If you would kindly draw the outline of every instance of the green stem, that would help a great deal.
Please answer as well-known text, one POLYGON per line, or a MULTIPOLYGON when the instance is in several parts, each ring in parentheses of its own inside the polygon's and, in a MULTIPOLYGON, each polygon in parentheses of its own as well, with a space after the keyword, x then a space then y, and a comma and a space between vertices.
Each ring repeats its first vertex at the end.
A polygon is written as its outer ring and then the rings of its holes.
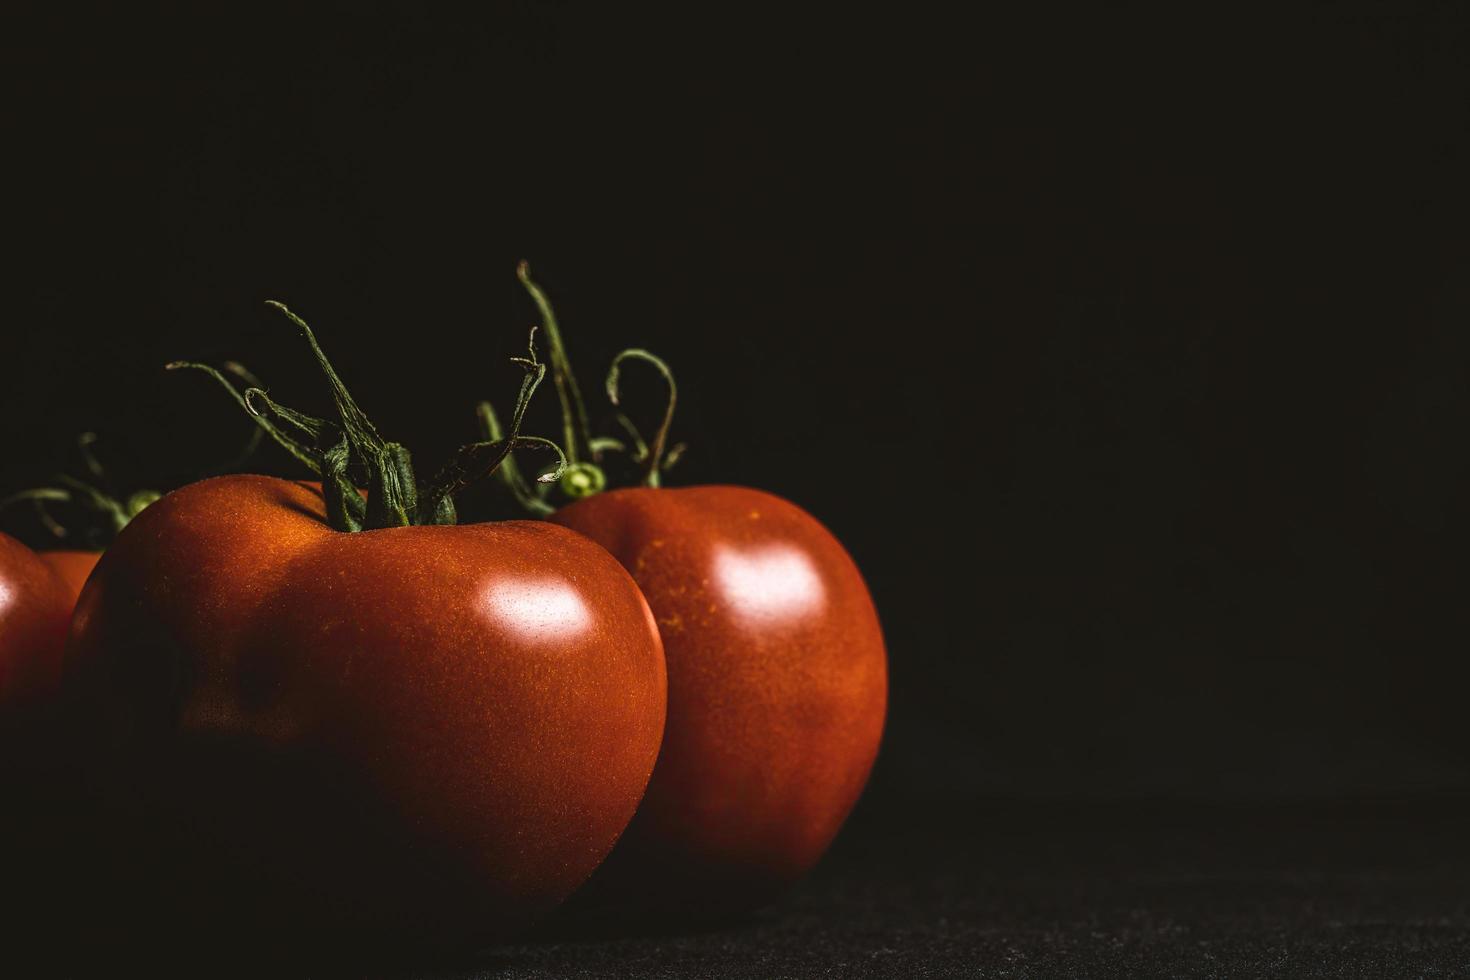
MULTIPOLYGON (((344 438, 339 428, 334 423, 295 410, 274 401, 264 389, 253 387, 243 390, 242 403, 250 415, 258 420, 264 419, 268 413, 309 440, 309 444, 301 443, 289 435, 285 436, 296 443, 309 456, 318 455, 324 446, 331 445, 344 438), (307 450, 306 445, 316 448, 307 450)), ((313 465, 319 465, 319 461, 314 461, 313 465)))
POLYGON ((646 486, 657 488, 660 484, 660 474, 668 438, 677 402, 677 389, 672 371, 662 359, 645 350, 633 348, 622 351, 613 359, 606 381, 607 395, 614 406, 620 406, 619 382, 621 365, 626 360, 641 360, 654 366, 666 382, 668 393, 664 414, 653 440, 642 453, 644 468, 643 481, 646 486))
MULTIPOLYGON (((527 512, 540 516, 547 516, 556 510, 545 500, 544 489, 548 481, 538 478, 536 491, 527 483, 515 459, 514 452, 506 454, 493 474, 527 512)), ((483 401, 475 408, 485 441, 493 444, 501 441, 505 436, 491 402, 483 401)), ((564 454, 558 467, 565 471, 566 462, 564 454)))
POLYGON ((114 536, 124 528, 133 515, 128 513, 124 505, 101 490, 81 480, 62 474, 56 478, 73 492, 73 500, 109 520, 111 524, 111 531, 114 536))
MULTIPOLYGON (((106 530, 100 536, 110 541, 139 513, 162 496, 159 492, 148 490, 138 491, 121 500, 93 484, 66 474, 58 474, 54 480, 63 486, 36 488, 18 492, 0 500, 0 511, 22 501, 32 501, 44 526, 57 538, 72 537, 68 528, 56 520, 46 508, 47 502, 75 505, 106 521, 106 530)), ((88 475, 99 482, 105 480, 105 471, 91 448, 97 440, 96 433, 86 432, 78 436, 77 447, 88 475)), ((86 529, 88 538, 98 537, 96 525, 88 525, 86 529)))
MULTIPOLYGON (((165 365, 166 370, 195 370, 203 372, 218 383, 254 421, 257 427, 256 432, 268 435, 289 454, 317 475, 321 475, 321 467, 315 451, 292 437, 263 414, 252 410, 245 396, 218 370, 207 364, 185 361, 175 361, 165 365)), ((246 391, 260 389, 253 387, 246 391)))
MULTIPOLYGON (((321 477, 328 521, 335 530, 350 532, 427 524, 453 524, 456 520, 453 495, 475 481, 494 472, 514 448, 536 447, 553 449, 561 462, 554 472, 538 477, 538 482, 555 481, 565 469, 566 460, 560 449, 549 441, 519 434, 528 403, 547 370, 536 358, 534 328, 528 345, 529 357, 512 359, 526 370, 509 437, 462 447, 448 466, 422 487, 417 482, 408 448, 385 440, 351 396, 307 324, 280 302, 269 301, 301 330, 332 392, 338 419, 329 422, 276 403, 264 390, 253 386, 239 392, 220 372, 208 366, 191 362, 175 362, 169 367, 200 369, 216 380, 248 412, 262 430, 321 477), (357 489, 366 484, 366 502, 357 489)), ((242 368, 233 372, 252 380, 242 368)))
POLYGON ((70 492, 60 488, 44 487, 20 491, 0 499, 0 511, 18 503, 26 501, 46 501, 66 503, 72 501, 72 496, 70 492))
POLYGON ((588 414, 560 334, 558 323, 548 297, 530 277, 529 263, 523 260, 517 265, 517 276, 537 307, 548 339, 549 357, 553 380, 561 406, 563 422, 563 439, 569 464, 577 464, 588 459, 595 459, 591 446, 592 436, 588 414))
MULTIPOLYGON (((235 455, 215 467, 210 471, 217 474, 233 472, 243 467, 256 453, 266 433, 265 429, 258 425, 253 425, 244 445, 235 455)), ((255 375, 238 362, 230 361, 224 363, 223 370, 237 377, 248 387, 260 388, 264 385, 255 375)))
POLYGON ((267 303, 279 310, 300 329, 330 387, 341 427, 349 448, 351 461, 366 468, 368 493, 367 508, 363 530, 408 526, 417 522, 419 514, 416 485, 409 451, 400 444, 385 441, 352 397, 332 366, 308 325, 282 303, 272 300, 267 303))
POLYGON ((258 388, 248 388, 243 393, 243 402, 248 413, 259 421, 269 413, 310 440, 314 457, 308 456, 310 468, 320 476, 330 524, 336 529, 349 532, 363 530, 367 521, 367 503, 359 492, 351 474, 352 454, 346 438, 335 424, 291 409, 272 400, 266 392, 258 388))
POLYGON ((356 484, 351 477, 351 457, 350 448, 345 438, 322 450, 322 490, 330 526, 344 532, 356 532, 364 529, 366 522, 367 502, 358 491, 356 484))
MULTIPOLYGON (((539 310, 549 339, 550 367, 561 405, 563 433, 569 462, 560 485, 561 496, 575 501, 601 491, 609 484, 601 464, 606 453, 620 453, 635 463, 641 484, 658 488, 663 474, 673 466, 685 449, 683 443, 669 447, 669 436, 677 401, 677 388, 671 368, 661 359, 644 349, 627 349, 613 359, 606 381, 607 394, 615 407, 619 405, 619 380, 623 361, 642 360, 656 368, 668 386, 664 414, 653 440, 647 443, 629 417, 620 411, 613 416, 628 434, 628 440, 593 436, 584 402, 569 361, 554 311, 544 291, 531 279, 529 265, 524 260, 517 266, 517 276, 539 310)), ((512 465, 502 472, 501 479, 525 510, 543 516, 551 511, 546 492, 535 493, 512 465)), ((484 432, 494 440, 500 431, 492 406, 484 402, 477 409, 484 432)))
POLYGON ((254 420, 258 433, 267 434, 298 461, 321 479, 330 526, 347 533, 373 527, 400 526, 409 522, 403 518, 415 508, 412 472, 404 449, 385 443, 356 405, 304 321, 281 304, 274 302, 303 332, 329 380, 339 412, 345 423, 351 419, 363 451, 354 459, 354 443, 347 437, 346 427, 291 409, 272 400, 249 371, 231 361, 225 368, 252 385, 240 391, 218 370, 205 364, 177 360, 167 368, 200 370, 216 381, 254 420), (369 495, 376 498, 377 507, 371 516, 351 474, 355 461, 368 471, 369 495), (374 461, 380 470, 390 467, 392 471, 377 480, 378 493, 373 493, 374 461), (405 482, 411 489, 404 493, 405 482))
POLYGON ((152 491, 139 491, 120 501, 84 481, 62 474, 55 478, 66 487, 42 487, 19 492, 0 500, 0 511, 22 501, 30 501, 36 504, 43 521, 49 530, 58 537, 70 537, 67 528, 55 520, 43 505, 48 502, 78 505, 107 520, 107 537, 114 537, 147 506, 160 498, 162 494, 152 491))
POLYGON ((29 501, 33 504, 39 519, 49 532, 59 539, 69 537, 68 529, 54 518, 46 508, 46 503, 70 503, 73 499, 71 492, 60 488, 44 487, 17 492, 0 500, 0 511, 19 503, 29 501))
MULTIPOLYGON (((646 457, 648 449, 646 442, 637 427, 627 415, 621 411, 616 413, 615 420, 628 436, 632 444, 632 459, 641 460, 646 457)), ((622 450, 625 454, 627 450, 625 446, 622 450)))
POLYGON ((537 359, 535 344, 536 328, 532 327, 528 344, 529 357, 511 359, 525 371, 515 407, 512 414, 508 436, 500 436, 498 423, 488 403, 482 403, 481 417, 494 435, 490 440, 464 446, 427 486, 424 496, 425 514, 442 506, 440 501, 448 499, 472 483, 504 468, 510 460, 511 471, 501 477, 515 492, 517 482, 524 486, 511 458, 512 449, 530 447, 549 448, 557 454, 560 463, 553 472, 537 478, 538 483, 548 483, 559 479, 567 468, 567 458, 560 448, 548 440, 520 435, 520 430, 531 399, 546 373, 546 366, 537 359))
POLYGON ((90 477, 98 482, 105 480, 105 470, 91 448, 98 438, 95 432, 82 432, 77 439, 77 448, 90 477))

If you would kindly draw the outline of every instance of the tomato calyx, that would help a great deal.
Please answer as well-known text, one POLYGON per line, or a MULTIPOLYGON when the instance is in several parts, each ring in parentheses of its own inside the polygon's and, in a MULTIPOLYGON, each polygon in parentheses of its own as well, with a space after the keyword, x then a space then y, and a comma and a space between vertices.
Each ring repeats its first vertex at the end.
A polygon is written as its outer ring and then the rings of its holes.
MULTIPOLYGON (((567 503, 587 498, 609 487, 609 455, 619 454, 632 464, 632 484, 658 488, 664 474, 677 462, 686 447, 682 443, 669 448, 668 438, 677 401, 677 389, 671 367, 655 354, 640 348, 625 349, 614 357, 605 380, 605 389, 626 439, 594 435, 585 403, 565 349, 556 315, 544 290, 530 276, 529 264, 523 260, 517 267, 517 277, 537 307, 548 341, 550 368, 560 404, 566 460, 565 472, 556 487, 567 503), (645 440, 636 425, 621 409, 620 386, 622 365, 634 359, 654 366, 666 384, 668 394, 663 416, 652 440, 645 440)), ((527 483, 513 457, 508 457, 495 475, 527 512, 545 517, 556 511, 548 485, 527 483)), ((476 409, 482 433, 490 440, 500 439, 502 431, 492 404, 483 400, 476 409)))
POLYGON ((85 432, 77 438, 77 448, 91 482, 63 473, 53 477, 56 486, 37 487, 19 491, 0 500, 0 510, 24 502, 32 503, 41 523, 56 539, 76 539, 88 548, 101 548, 111 541, 142 510, 162 496, 158 491, 139 490, 124 496, 115 496, 104 489, 107 482, 105 470, 91 448, 98 438, 95 433, 85 432), (63 505, 79 511, 85 518, 78 527, 71 527, 59 520, 49 509, 51 505, 63 505))
POLYGON ((528 342, 528 357, 511 358, 525 371, 508 435, 463 446, 432 478, 424 482, 417 480, 410 452, 403 444, 385 440, 349 393, 307 323, 279 301, 267 301, 301 331, 327 381, 336 410, 336 420, 321 419, 279 404, 258 384, 239 390, 215 368, 193 362, 174 362, 167 367, 201 369, 222 385, 267 434, 321 479, 329 524, 338 531, 351 532, 417 525, 451 525, 457 522, 453 495, 496 471, 513 448, 538 448, 553 451, 560 462, 537 479, 544 484, 560 479, 567 461, 561 449, 549 440, 519 434, 527 405, 547 370, 536 356, 534 328, 528 342), (366 487, 366 500, 357 488, 366 487))

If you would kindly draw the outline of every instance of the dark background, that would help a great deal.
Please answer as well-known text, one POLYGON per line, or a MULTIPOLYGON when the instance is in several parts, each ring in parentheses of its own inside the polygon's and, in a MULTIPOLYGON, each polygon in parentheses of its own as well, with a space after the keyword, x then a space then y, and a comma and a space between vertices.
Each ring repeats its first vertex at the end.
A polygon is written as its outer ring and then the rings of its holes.
MULTIPOLYGON (((111 12, 7 9, 4 58, 3 489, 19 489, 70 465, 73 435, 92 428, 121 488, 178 485, 232 454, 248 423, 204 378, 162 373, 170 359, 243 360, 287 403, 325 411, 325 391, 299 338, 261 302, 281 298, 311 322, 362 406, 428 468, 472 435, 475 399, 509 401, 532 308, 514 282, 514 261, 528 257, 555 300, 586 389, 622 346, 651 347, 674 364, 683 394, 675 434, 692 445, 676 480, 748 483, 787 496, 819 516, 849 547, 871 583, 890 645, 889 732, 865 807, 895 815, 996 798, 1284 800, 1458 793, 1470 777, 1464 594, 1466 367, 1470 18, 1463 6, 1358 3, 1273 12, 986 15, 970 23, 899 9, 827 17, 745 7, 652 14, 617 5, 503 3, 432 17, 413 5, 351 3, 303 11, 257 5, 237 14, 117 5, 111 12)), ((635 412, 656 416, 660 384, 632 368, 635 412)), ((45 537, 24 508, 3 515, 4 529, 39 544, 45 537)), ((544 392, 532 428, 555 436, 554 399, 544 392)), ((289 460, 271 448, 255 467, 296 476, 289 460)))

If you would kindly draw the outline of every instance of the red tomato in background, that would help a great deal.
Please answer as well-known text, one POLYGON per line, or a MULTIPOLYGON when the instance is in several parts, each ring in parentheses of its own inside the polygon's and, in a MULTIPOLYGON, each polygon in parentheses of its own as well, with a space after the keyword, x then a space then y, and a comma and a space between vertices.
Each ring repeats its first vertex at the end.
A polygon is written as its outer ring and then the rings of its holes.
POLYGON ((651 905, 663 912, 704 917, 760 904, 810 869, 831 843, 865 785, 881 738, 886 702, 886 656, 877 615, 860 572, 839 542, 806 511, 768 493, 728 485, 675 489, 623 489, 600 493, 564 507, 548 518, 602 543, 628 569, 648 600, 663 638, 668 674, 668 716, 662 750, 644 800, 620 844, 589 885, 588 904, 621 910, 651 905))
POLYGON ((101 551, 54 550, 39 552, 38 556, 60 576, 72 592, 73 600, 78 596, 101 556, 101 551))
POLYGON ((647 606, 627 572, 602 549, 561 527, 530 521, 461 526, 414 526, 340 534, 325 523, 323 498, 297 482, 242 475, 198 482, 166 496, 135 518, 104 555, 77 605, 67 671, 79 694, 80 724, 93 720, 85 745, 107 807, 104 827, 125 853, 113 900, 171 938, 222 933, 253 944, 345 943, 352 950, 419 939, 454 945, 508 936, 556 906, 596 868, 631 818, 653 768, 663 731, 666 684, 659 637, 647 606))
POLYGON ((76 593, 51 566, 32 550, 8 535, 0 534, 0 706, 31 700, 54 691, 61 674, 62 655, 76 593))
POLYGON ((72 910, 56 893, 58 843, 69 839, 65 826, 76 809, 61 788, 67 777, 57 758, 65 728, 56 726, 57 701, 62 688, 63 652, 77 592, 40 556, 14 538, 0 533, 0 802, 0 862, 11 907, 6 914, 6 945, 12 961, 20 944, 72 910))

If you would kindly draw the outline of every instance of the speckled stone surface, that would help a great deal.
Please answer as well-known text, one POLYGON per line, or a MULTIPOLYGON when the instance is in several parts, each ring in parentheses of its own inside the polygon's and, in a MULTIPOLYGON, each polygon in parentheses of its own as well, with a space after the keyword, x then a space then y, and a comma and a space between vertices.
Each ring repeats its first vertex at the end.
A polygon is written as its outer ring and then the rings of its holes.
POLYGON ((463 965, 407 974, 437 980, 623 977, 669 978, 944 977, 1459 977, 1470 973, 1470 807, 1464 800, 1278 805, 967 806, 877 815, 861 810, 827 861, 785 901, 742 923, 712 931, 595 941, 528 942, 500 949, 463 965))

